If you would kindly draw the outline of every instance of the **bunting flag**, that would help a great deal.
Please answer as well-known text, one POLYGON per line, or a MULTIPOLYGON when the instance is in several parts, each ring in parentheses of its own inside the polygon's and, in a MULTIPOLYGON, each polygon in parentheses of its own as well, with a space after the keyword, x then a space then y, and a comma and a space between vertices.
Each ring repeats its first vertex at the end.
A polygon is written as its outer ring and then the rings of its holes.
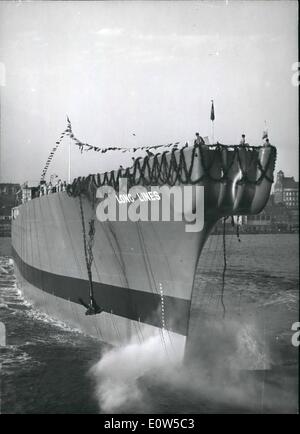
POLYGON ((211 121, 214 121, 215 120, 214 105, 213 100, 210 101, 212 102, 211 109, 211 113, 210 117, 211 121))
POLYGON ((57 150, 58 149, 61 142, 66 135, 68 135, 71 130, 71 124, 69 119, 67 116, 67 120, 68 124, 67 127, 61 134, 59 140, 58 140, 55 142, 56 146, 52 148, 52 149, 46 161, 46 163, 42 171, 41 177, 41 181, 44 181, 46 175, 48 170, 49 166, 50 165, 54 155, 57 150))
MULTIPOLYGON (((134 153, 139 150, 146 150, 148 155, 153 154, 148 150, 153 149, 176 147, 176 149, 181 142, 177 142, 163 145, 157 145, 137 147, 129 148, 107 146, 109 147, 100 147, 89 145, 91 144, 81 142, 80 140, 76 138, 72 131, 72 127, 71 122, 67 115, 67 127, 61 134, 58 140, 55 142, 56 146, 52 148, 45 165, 41 175, 41 181, 44 181, 46 175, 49 167, 56 152, 65 136, 69 136, 69 137, 79 149, 82 154, 84 150, 85 151, 90 151, 92 150, 96 152, 105 153, 109 151, 120 151, 123 153, 128 152, 132 152, 134 153)), ((132 134, 135 136, 135 133, 132 134)), ((213 111, 213 105, 212 108, 213 111)))
POLYGON ((263 132, 262 137, 263 140, 268 138, 268 131, 267 126, 267 122, 265 119, 264 124, 264 128, 263 132))
MULTIPOLYGON (((174 146, 174 144, 173 143, 162 145, 158 145, 146 146, 129 148, 119 147, 114 147, 110 146, 106 147, 100 147, 89 145, 91 144, 81 142, 80 140, 76 138, 72 131, 70 120, 67 128, 69 137, 73 140, 76 146, 78 146, 81 152, 93 150, 97 152, 105 153, 109 151, 121 151, 122 153, 127 152, 135 152, 138 150, 156 149, 165 147, 169 147, 174 146)), ((175 146, 180 144, 180 142, 175 142, 175 146)))

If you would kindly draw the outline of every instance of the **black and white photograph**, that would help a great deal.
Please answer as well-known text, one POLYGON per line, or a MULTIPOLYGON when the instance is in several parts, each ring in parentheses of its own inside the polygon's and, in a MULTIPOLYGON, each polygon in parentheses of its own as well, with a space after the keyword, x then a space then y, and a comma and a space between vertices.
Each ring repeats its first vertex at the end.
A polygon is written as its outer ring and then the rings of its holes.
POLYGON ((94 414, 100 416, 99 428, 106 430, 137 431, 152 429, 200 431, 199 414, 299 414, 299 353, 300 333, 299 310, 299 112, 298 2, 294 0, 68 0, 4 0, 0 2, 0 414, 94 414))

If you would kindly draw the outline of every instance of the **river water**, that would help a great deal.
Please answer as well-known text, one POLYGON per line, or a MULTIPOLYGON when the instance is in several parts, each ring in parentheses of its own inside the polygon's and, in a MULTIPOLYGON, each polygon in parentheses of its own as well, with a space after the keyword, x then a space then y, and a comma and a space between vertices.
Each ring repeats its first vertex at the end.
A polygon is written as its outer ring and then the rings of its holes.
POLYGON ((156 344, 153 340, 140 346, 131 346, 119 349, 114 349, 40 313, 24 300, 14 276, 13 262, 9 255, 9 239, 0 238, 0 321, 5 324, 7 345, 0 348, 0 411, 4 413, 146 413, 298 413, 298 348, 292 345, 292 324, 298 321, 299 280, 298 259, 298 235, 294 234, 243 235, 240 243, 234 235, 226 236, 226 255, 227 265, 223 298, 219 295, 222 291, 223 253, 222 236, 211 236, 201 257, 196 276, 191 327, 191 332, 198 343, 197 363, 192 362, 183 367, 167 359, 156 359, 156 344))

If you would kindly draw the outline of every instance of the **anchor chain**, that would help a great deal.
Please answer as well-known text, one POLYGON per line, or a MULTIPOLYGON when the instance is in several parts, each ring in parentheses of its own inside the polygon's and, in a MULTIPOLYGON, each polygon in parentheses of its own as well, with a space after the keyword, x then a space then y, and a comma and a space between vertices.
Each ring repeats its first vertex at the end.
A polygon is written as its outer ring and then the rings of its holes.
POLYGON ((94 259, 93 254, 93 249, 95 233, 95 220, 91 219, 89 222, 89 227, 88 238, 87 240, 85 221, 81 195, 79 195, 79 200, 81 217, 83 238, 85 258, 89 283, 89 304, 85 303, 80 297, 79 300, 83 306, 87 308, 86 315, 94 315, 102 312, 102 310, 97 304, 94 297, 93 285, 92 274, 92 264, 94 259))

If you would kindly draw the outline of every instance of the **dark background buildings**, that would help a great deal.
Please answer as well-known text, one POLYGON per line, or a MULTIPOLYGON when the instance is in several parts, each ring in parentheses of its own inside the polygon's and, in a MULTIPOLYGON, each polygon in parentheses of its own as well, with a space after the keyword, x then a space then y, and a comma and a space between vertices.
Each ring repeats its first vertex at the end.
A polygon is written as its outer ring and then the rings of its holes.
POLYGON ((252 232, 299 232, 299 182, 295 182, 294 177, 285 177, 284 173, 281 169, 277 174, 276 180, 272 194, 265 208, 260 214, 252 216, 247 216, 244 222, 243 228, 243 232, 251 231, 252 232))
MULTIPOLYGON (((239 219, 239 231, 242 233, 276 233, 299 232, 299 182, 295 181, 294 177, 286 177, 281 169, 277 174, 276 180, 271 194, 267 204, 261 213, 256 215, 242 216, 239 219)), ((232 225, 231 219, 228 219, 226 223, 226 233, 236 231, 236 225, 232 225)), ((214 233, 221 233, 223 229, 222 221, 219 221, 214 230, 214 233)))
POLYGON ((0 186, 0 236, 10 236, 11 230, 11 209, 17 205, 17 193, 20 188, 20 184, 5 183, 1 183, 0 186))

